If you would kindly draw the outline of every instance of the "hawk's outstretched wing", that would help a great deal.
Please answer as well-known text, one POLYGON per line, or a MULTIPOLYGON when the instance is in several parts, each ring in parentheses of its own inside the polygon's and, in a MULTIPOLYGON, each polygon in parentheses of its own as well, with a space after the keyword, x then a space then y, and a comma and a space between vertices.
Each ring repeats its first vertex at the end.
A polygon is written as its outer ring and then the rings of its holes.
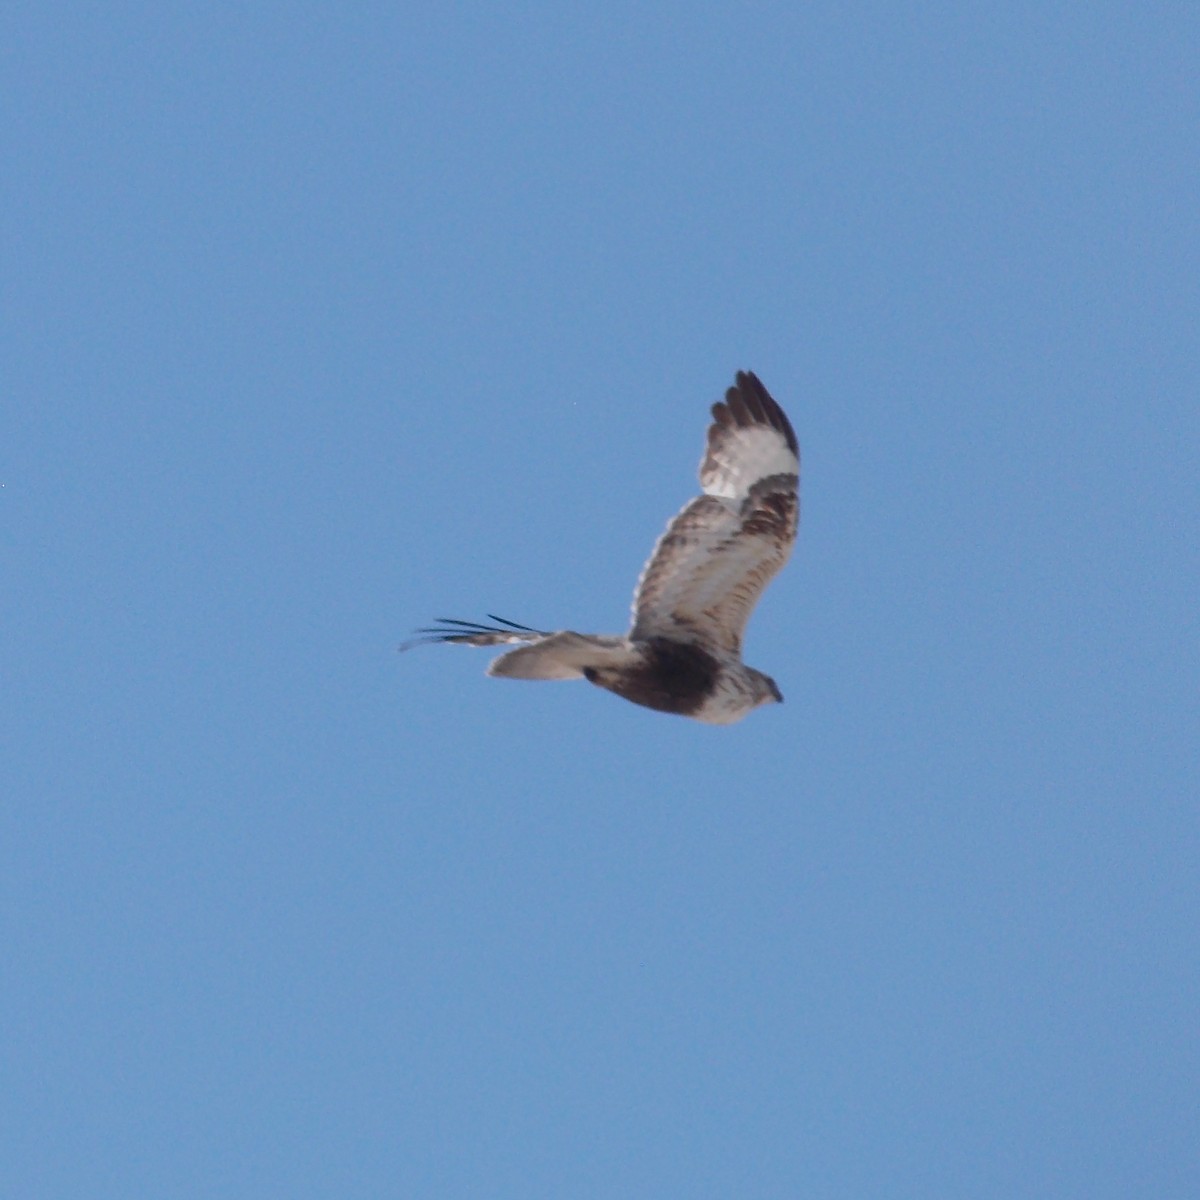
POLYGON ((699 474, 704 493, 691 502, 671 521, 644 568, 635 592, 631 639, 659 637, 706 642, 739 656, 744 626, 763 589, 788 559, 796 535, 799 513, 799 457, 796 437, 787 417, 753 373, 739 372, 723 403, 716 403, 699 474))

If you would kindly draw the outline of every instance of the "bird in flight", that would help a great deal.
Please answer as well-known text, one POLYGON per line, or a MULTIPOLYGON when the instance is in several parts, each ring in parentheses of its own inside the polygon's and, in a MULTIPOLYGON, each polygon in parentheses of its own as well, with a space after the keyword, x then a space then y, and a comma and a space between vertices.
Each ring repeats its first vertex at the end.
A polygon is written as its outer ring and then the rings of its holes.
POLYGON ((774 679, 742 662, 742 635, 750 613, 768 583, 787 561, 796 537, 799 514, 799 459, 797 439, 786 414, 752 372, 738 372, 735 384, 714 407, 699 475, 703 491, 671 520, 646 563, 635 590, 631 628, 625 637, 542 631, 489 615, 492 625, 443 618, 400 648, 432 642, 481 646, 521 644, 490 662, 488 675, 531 680, 584 679, 634 703, 713 724, 732 724, 763 704, 783 701, 774 679))

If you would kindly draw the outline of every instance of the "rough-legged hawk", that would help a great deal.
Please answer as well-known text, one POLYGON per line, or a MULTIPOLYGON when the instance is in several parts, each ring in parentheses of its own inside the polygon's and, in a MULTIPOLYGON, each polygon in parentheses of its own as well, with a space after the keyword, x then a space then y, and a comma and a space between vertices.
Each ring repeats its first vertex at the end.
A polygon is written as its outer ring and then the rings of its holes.
POLYGON ((797 440, 787 416, 752 372, 739 372, 724 401, 715 404, 699 476, 704 491, 671 520, 642 572, 635 591, 632 627, 626 636, 599 636, 568 631, 544 632, 492 616, 493 626, 444 618, 403 647, 432 642, 485 646, 524 643, 490 663, 489 675, 538 680, 584 679, 637 704, 719 725, 735 722, 760 705, 783 700, 775 680, 741 662, 741 641, 746 622, 762 591, 787 560, 796 536, 799 513, 799 464, 797 440))

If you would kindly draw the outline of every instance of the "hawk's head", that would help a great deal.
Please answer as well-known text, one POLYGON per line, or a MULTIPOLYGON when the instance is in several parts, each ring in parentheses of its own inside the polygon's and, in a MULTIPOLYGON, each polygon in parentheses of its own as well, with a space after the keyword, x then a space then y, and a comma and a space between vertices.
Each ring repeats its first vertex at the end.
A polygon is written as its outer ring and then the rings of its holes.
POLYGON ((783 703, 782 693, 773 679, 763 673, 751 668, 750 672, 753 680, 755 701, 757 706, 772 703, 783 703))

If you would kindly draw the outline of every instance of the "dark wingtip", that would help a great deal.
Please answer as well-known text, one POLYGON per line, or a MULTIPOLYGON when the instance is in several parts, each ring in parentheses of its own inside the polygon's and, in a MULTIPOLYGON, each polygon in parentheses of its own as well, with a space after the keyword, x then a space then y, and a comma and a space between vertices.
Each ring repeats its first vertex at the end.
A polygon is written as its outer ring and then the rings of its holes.
POLYGON ((519 631, 536 633, 543 632, 534 629, 526 625, 520 624, 494 614, 488 613, 487 615, 489 619, 498 623, 519 631))
POLYGON ((418 646, 451 642, 457 637, 464 637, 474 633, 487 631, 489 627, 473 622, 462 621, 458 619, 438 617, 435 625, 416 629, 413 636, 401 643, 398 649, 402 653, 418 646))
MULTIPOLYGON (((488 635, 507 634, 510 630, 519 633, 526 633, 541 637, 546 636, 545 632, 491 614, 487 614, 493 625, 453 618, 436 617, 437 624, 415 630, 414 636, 399 645, 399 653, 417 646, 435 644, 465 644, 478 646, 496 644, 498 639, 489 638, 488 635)), ((498 641, 511 640, 502 638, 498 641)))
POLYGON ((735 386, 727 390, 724 403, 713 406, 713 414, 719 423, 725 423, 731 418, 736 425, 766 424, 783 434, 790 450, 799 455, 798 440, 787 416, 781 407, 770 394, 754 372, 738 370, 735 377, 735 386))

